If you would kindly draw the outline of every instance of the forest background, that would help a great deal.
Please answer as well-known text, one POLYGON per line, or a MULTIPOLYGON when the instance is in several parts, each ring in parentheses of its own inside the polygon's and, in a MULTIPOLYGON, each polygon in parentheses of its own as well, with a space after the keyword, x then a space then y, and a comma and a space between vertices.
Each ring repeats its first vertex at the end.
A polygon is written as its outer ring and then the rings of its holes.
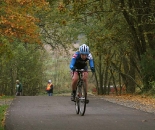
POLYGON ((15 83, 16 79, 19 79, 23 85, 23 95, 37 95, 45 92, 45 87, 48 79, 51 79, 54 85, 55 93, 63 93, 71 91, 70 85, 71 81, 71 77, 69 68, 69 64, 73 53, 78 50, 78 46, 84 43, 89 46, 94 59, 96 71, 94 75, 90 74, 89 81, 89 85, 90 91, 103 95, 113 92, 117 95, 120 95, 124 93, 146 93, 152 95, 155 93, 155 43, 155 2, 151 0, 74 0, 10 0, 1 0, 0 5, 0 88, 0 95, 15 95, 15 83))

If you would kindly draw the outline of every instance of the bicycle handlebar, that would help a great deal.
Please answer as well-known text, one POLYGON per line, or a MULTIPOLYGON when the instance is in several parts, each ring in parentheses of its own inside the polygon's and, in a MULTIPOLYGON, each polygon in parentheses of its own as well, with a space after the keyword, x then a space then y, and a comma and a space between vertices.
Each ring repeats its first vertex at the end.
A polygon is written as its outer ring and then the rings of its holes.
POLYGON ((91 70, 78 69, 75 69, 75 71, 80 72, 91 72, 91 70))

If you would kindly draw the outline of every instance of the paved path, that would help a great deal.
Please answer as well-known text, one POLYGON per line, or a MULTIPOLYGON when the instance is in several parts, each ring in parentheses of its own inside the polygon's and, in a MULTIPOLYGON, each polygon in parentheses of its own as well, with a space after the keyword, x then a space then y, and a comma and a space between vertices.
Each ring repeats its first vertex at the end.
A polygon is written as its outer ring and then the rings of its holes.
POLYGON ((103 99, 95 97, 89 97, 90 102, 87 106, 87 110, 86 111, 85 116, 76 115, 75 110, 74 103, 70 101, 70 97, 66 96, 55 96, 51 97, 45 96, 19 96, 13 101, 8 110, 6 118, 6 130, 155 130, 155 115, 153 114, 134 109, 108 102, 103 99))

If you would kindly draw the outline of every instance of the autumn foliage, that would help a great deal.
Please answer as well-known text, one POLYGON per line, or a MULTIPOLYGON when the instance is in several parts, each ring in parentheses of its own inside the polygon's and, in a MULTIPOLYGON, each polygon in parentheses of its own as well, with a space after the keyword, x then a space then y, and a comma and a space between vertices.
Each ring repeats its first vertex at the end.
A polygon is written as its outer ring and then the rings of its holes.
MULTIPOLYGON (((39 33, 39 29, 37 25, 39 23, 39 19, 36 17, 35 17, 37 13, 38 13, 41 11, 45 11, 48 7, 48 3, 44 0, 1 0, 0 3, 0 37, 4 37, 10 40, 17 39, 18 39, 24 42, 33 43, 35 42, 40 43, 39 33)), ((1 39, 0 44, 2 44, 3 43, 1 39)))

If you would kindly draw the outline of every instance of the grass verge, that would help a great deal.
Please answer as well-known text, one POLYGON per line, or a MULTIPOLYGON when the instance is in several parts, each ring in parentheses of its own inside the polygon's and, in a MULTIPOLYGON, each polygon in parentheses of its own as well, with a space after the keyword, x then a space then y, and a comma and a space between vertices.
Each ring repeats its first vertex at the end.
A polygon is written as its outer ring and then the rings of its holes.
POLYGON ((12 99, 16 96, 0 96, 0 99, 12 99))
POLYGON ((0 130, 4 130, 5 119, 5 115, 6 111, 9 106, 10 105, 1 105, 0 108, 0 130))
POLYGON ((15 96, 8 96, 2 95, 4 96, 0 96, 0 130, 4 130, 5 120, 5 116, 8 106, 9 108, 9 103, 7 103, 7 101, 11 101, 14 97, 15 96))

